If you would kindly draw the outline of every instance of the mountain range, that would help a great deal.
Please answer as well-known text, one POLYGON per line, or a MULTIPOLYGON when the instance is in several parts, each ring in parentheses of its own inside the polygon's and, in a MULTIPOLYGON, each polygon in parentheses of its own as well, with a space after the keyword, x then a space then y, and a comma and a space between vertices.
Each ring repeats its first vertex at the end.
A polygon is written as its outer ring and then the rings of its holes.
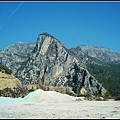
MULTIPOLYGON (((99 74, 101 69, 103 75, 105 72, 107 78, 108 75, 106 73, 110 70, 106 71, 106 68, 111 68, 111 64, 112 65, 116 67, 119 66, 120 60, 120 53, 115 52, 109 49, 101 47, 87 46, 83 45, 79 45, 75 48, 73 48, 69 49, 65 46, 57 39, 53 36, 47 33, 42 33, 38 35, 37 41, 36 43, 32 42, 19 42, 5 48, 0 51, 0 62, 4 65, 11 69, 13 74, 19 79, 23 86, 30 85, 36 85, 37 87, 41 85, 48 86, 46 87, 52 86, 57 89, 62 89, 63 92, 75 95, 89 93, 93 95, 98 94, 104 95, 107 89, 109 91, 113 94, 112 95, 116 94, 117 95, 119 94, 120 88, 118 85, 117 88, 117 93, 112 93, 110 90, 110 86, 105 84, 105 80, 106 81, 110 79, 104 80, 104 76, 99 77, 98 72, 99 74)), ((117 76, 113 78, 119 83, 119 72, 117 76)))

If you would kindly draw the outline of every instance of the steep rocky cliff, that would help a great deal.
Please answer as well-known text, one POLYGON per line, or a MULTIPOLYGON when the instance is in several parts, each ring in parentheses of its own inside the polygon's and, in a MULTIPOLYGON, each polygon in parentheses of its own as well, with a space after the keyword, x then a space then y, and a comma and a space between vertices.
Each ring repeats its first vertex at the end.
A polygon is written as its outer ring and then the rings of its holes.
POLYGON ((80 63, 71 51, 68 50, 65 46, 61 44, 61 42, 51 35, 46 33, 43 33, 39 35, 37 40, 36 45, 33 51, 30 55, 29 57, 24 63, 18 70, 15 74, 21 81, 23 85, 35 84, 39 84, 40 83, 47 86, 48 85, 49 87, 49 85, 57 87, 63 87, 64 89, 69 88, 69 90, 75 94, 80 94, 81 89, 84 88, 86 91, 91 93, 92 94, 98 93, 103 94, 104 94, 105 90, 99 82, 92 76, 90 74, 87 69, 83 68, 80 63))
POLYGON ((105 48, 101 47, 97 47, 82 45, 70 49, 83 64, 86 65, 87 70, 89 70, 90 74, 94 76, 110 93, 111 95, 115 97, 120 95, 120 63, 120 53, 113 52, 112 50, 105 48))

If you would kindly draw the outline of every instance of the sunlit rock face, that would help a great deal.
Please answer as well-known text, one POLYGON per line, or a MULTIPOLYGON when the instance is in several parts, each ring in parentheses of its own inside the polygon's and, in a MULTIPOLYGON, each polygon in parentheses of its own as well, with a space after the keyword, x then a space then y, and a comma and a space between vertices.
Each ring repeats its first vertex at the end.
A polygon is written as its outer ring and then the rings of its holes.
POLYGON ((40 83, 44 85, 59 87, 63 87, 64 89, 69 88, 69 90, 75 94, 80 94, 80 91, 83 86, 85 87, 86 91, 92 93, 92 94, 99 93, 101 94, 102 89, 104 89, 97 81, 94 77, 89 74, 88 70, 82 67, 80 62, 78 62, 77 58, 70 52, 68 48, 61 44, 61 42, 51 35, 47 33, 43 33, 38 36, 36 44, 33 51, 30 55, 28 59, 24 62, 24 67, 22 67, 16 72, 16 76, 21 80, 22 84, 26 85, 31 84, 38 84, 40 83))
POLYGON ((19 42, 0 51, 0 61, 5 65, 10 68, 15 76, 21 81, 22 85, 41 84, 45 85, 46 86, 53 86, 58 88, 61 87, 66 91, 68 91, 76 95, 81 93, 81 89, 85 88, 84 89, 84 91, 91 92, 89 93, 93 94, 97 93, 104 94, 105 90, 102 86, 94 77, 90 75, 89 71, 86 68, 84 63, 84 66, 82 62, 80 62, 80 61, 72 51, 63 45, 62 45, 60 41, 51 35, 47 33, 42 33, 38 35, 37 42, 35 43, 31 43, 29 42, 25 43, 19 42))

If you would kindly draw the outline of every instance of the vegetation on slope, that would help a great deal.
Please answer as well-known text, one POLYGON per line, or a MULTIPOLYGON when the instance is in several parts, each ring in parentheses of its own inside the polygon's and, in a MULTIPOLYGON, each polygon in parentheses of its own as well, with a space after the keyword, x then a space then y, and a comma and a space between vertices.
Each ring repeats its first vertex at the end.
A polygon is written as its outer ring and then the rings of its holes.
POLYGON ((102 83, 102 84, 110 93, 113 97, 120 96, 120 64, 109 64, 109 66, 106 66, 94 64, 87 64, 87 67, 90 73, 94 76, 95 76, 96 79, 101 83, 102 83))
POLYGON ((7 74, 11 74, 12 72, 9 68, 5 66, 1 63, 0 64, 0 71, 5 72, 7 74))
POLYGON ((91 57, 86 54, 84 54, 77 48, 74 49, 73 47, 72 49, 69 50, 72 51, 79 61, 81 61, 81 65, 84 61, 84 64, 86 64, 88 71, 89 69, 90 74, 94 76, 98 81, 98 82, 102 83, 103 87, 105 87, 107 91, 111 94, 112 97, 117 98, 115 97, 119 98, 120 94, 120 63, 118 62, 119 63, 114 62, 112 63, 108 63, 104 61, 101 61, 95 58, 91 57), (88 60, 85 59, 88 58, 88 60))

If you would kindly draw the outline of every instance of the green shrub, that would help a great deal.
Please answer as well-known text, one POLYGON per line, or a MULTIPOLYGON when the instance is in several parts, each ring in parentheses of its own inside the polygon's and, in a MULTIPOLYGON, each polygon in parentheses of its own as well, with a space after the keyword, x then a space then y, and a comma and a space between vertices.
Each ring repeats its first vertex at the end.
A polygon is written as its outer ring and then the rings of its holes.
POLYGON ((4 70, 6 74, 11 74, 12 72, 9 68, 5 66, 1 63, 0 64, 0 71, 4 70))
POLYGON ((104 97, 103 95, 104 99, 111 99, 112 98, 109 91, 107 91, 104 95, 104 97))
POLYGON ((32 92, 36 90, 33 88, 33 85, 32 88, 28 90, 28 92, 32 92))
POLYGON ((119 95, 115 97, 115 100, 120 100, 120 95, 119 95))

